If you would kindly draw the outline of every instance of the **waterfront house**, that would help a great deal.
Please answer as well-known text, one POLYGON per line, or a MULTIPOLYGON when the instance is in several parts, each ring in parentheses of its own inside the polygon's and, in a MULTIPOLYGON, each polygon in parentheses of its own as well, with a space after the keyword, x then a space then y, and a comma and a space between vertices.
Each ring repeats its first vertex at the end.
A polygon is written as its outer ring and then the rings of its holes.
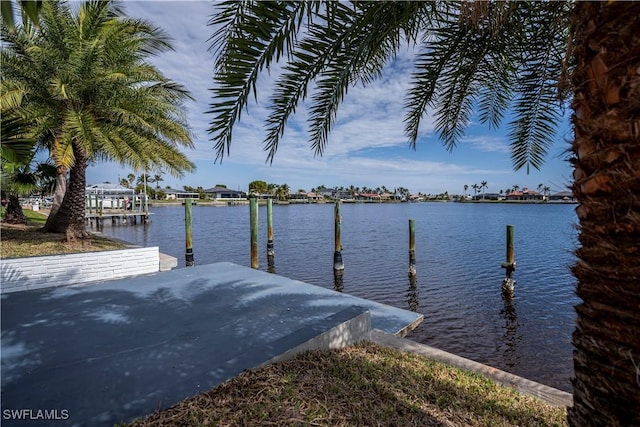
POLYGON ((375 193, 361 193, 357 195, 356 196, 356 200, 361 201, 380 201, 381 199, 380 195, 375 193))
POLYGON ((299 192, 301 193, 297 193, 289 194, 287 198, 288 199, 290 203, 308 203, 309 201, 307 195, 307 193, 303 192, 299 192))
POLYGON ((199 199, 200 197, 199 193, 195 192, 191 192, 180 190, 174 189, 170 187, 165 188, 160 190, 165 193, 165 200, 176 200, 195 199, 199 199))
POLYGON ((354 198, 349 190, 336 190, 333 196, 334 198, 342 200, 351 200, 354 198))
POLYGON ((244 191, 230 189, 223 187, 212 187, 214 188, 205 189, 204 192, 208 198, 219 201, 234 201, 247 200, 247 193, 243 192, 244 191))
POLYGON ((315 202, 322 201, 324 200, 324 196, 320 193, 316 192, 310 192, 306 194, 306 195, 309 202, 315 202))
POLYGON ((335 194, 337 190, 336 190, 333 188, 322 188, 317 190, 317 194, 321 195, 324 198, 330 198, 334 197, 335 194))
POLYGON ((496 193, 487 193, 483 194, 478 194, 474 196, 473 196, 472 200, 491 200, 495 201, 502 200, 505 198, 500 194, 496 193))
POLYGON ((521 191, 513 191, 507 194, 506 200, 515 201, 541 201, 545 199, 544 195, 534 190, 530 190, 525 188, 521 191))
POLYGON ((562 202, 566 202, 568 203, 577 201, 575 197, 571 191, 562 191, 557 193, 556 193, 549 196, 549 200, 552 201, 558 202, 558 201, 562 202))

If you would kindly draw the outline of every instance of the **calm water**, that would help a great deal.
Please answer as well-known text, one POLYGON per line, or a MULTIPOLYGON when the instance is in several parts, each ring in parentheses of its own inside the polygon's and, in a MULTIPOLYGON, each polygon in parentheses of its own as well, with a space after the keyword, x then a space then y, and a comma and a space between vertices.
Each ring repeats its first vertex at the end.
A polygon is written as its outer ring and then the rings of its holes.
MULTIPOLYGON (((420 203, 416 204, 344 204, 342 210, 342 237, 344 266, 344 292, 406 309, 413 309, 424 314, 425 320, 408 338, 568 391, 573 373, 571 338, 575 317, 573 307, 578 301, 574 294, 575 281, 569 269, 574 260, 572 252, 576 248, 575 214, 573 205, 420 203), (515 250, 517 263, 515 297, 509 302, 501 297, 501 283, 505 271, 499 266, 505 260, 505 228, 507 224, 515 225, 515 250), (408 219, 416 220, 417 284, 411 287, 407 278, 408 256, 408 219)), ((277 274, 333 289, 333 205, 274 205, 275 265, 277 274)), ((249 206, 229 207, 193 206, 193 247, 196 264, 228 261, 249 266, 249 206)), ((152 221, 150 225, 104 226, 103 233, 143 246, 159 246, 160 251, 178 258, 180 268, 184 267, 184 207, 151 207, 152 221)), ((266 271, 266 206, 259 209, 260 227, 260 265, 266 271)))

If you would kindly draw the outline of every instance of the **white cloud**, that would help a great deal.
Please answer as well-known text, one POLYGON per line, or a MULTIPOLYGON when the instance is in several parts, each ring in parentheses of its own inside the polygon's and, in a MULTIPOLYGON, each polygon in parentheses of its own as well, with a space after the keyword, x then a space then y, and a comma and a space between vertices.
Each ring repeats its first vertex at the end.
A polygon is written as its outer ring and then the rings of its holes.
POLYGON ((460 140, 461 144, 469 144, 475 149, 479 151, 487 152, 510 153, 510 148, 508 143, 503 138, 499 138, 487 136, 476 136, 472 137, 465 137, 460 140))

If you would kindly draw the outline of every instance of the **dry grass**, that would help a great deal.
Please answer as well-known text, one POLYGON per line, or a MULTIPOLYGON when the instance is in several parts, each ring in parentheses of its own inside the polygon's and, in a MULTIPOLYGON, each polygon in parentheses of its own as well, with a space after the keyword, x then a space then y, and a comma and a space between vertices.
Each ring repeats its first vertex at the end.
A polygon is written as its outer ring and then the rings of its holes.
POLYGON ((500 386, 484 377, 439 363, 417 355, 406 354, 370 343, 366 343, 338 351, 304 353, 289 361, 245 373, 209 391, 185 400, 170 408, 134 422, 132 426, 417 426, 565 426, 566 410, 549 406, 534 398, 521 395, 514 390, 500 386))
POLYGON ((13 225, 0 222, 0 258, 13 258, 42 255, 66 254, 73 253, 110 250, 127 248, 127 245, 98 236, 92 236, 90 240, 71 245, 65 242, 65 234, 47 233, 40 231, 46 220, 46 215, 28 210, 23 210, 28 219, 27 225, 13 225))

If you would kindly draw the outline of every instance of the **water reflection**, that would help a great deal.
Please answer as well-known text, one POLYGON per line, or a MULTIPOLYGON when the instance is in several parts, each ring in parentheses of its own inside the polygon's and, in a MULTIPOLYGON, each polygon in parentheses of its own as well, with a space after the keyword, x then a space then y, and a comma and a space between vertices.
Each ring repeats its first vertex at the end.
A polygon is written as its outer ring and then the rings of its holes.
POLYGON ((334 290, 338 292, 343 292, 343 278, 344 270, 334 270, 334 290))
POLYGON ((419 298, 417 286, 417 275, 409 275, 409 285, 407 293, 407 301, 409 309, 414 312, 417 312, 419 305, 419 298))
POLYGON ((503 352, 504 362, 507 368, 512 368, 518 365, 519 359, 517 355, 517 345, 521 338, 518 334, 518 325, 517 314, 512 293, 503 293, 503 308, 500 313, 505 322, 503 330, 502 342, 504 346, 503 352))
POLYGON ((273 254, 269 254, 267 258, 268 264, 267 269, 268 273, 269 273, 276 274, 275 263, 274 259, 275 257, 273 254))

